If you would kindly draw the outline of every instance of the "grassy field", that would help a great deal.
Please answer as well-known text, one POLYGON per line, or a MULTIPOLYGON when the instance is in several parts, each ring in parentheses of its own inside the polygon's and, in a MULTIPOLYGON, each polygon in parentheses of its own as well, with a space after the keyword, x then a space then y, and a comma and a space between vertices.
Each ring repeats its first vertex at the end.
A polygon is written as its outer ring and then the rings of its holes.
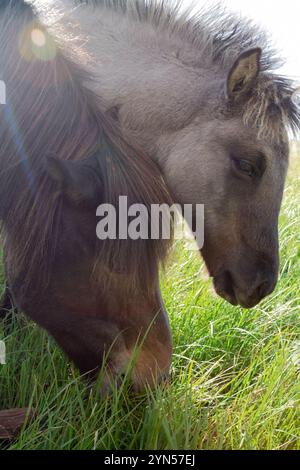
MULTIPOLYGON (((293 159, 286 189, 280 224, 281 256, 281 273, 276 291, 256 308, 248 310, 231 306, 213 294, 210 281, 204 278, 204 269, 197 255, 178 247, 175 251, 176 262, 171 264, 162 281, 164 298, 170 315, 175 345, 171 383, 140 396, 128 395, 126 384, 104 401, 100 401, 99 386, 88 389, 48 336, 22 316, 15 318, 12 333, 5 338, 7 350, 7 365, 0 365, 0 409, 33 405, 38 411, 38 418, 22 432, 19 438, 10 445, 10 449, 300 449, 300 383, 299 379, 300 359, 300 281, 300 159, 293 159)), ((0 328, 0 339, 4 339, 3 324, 0 328)))

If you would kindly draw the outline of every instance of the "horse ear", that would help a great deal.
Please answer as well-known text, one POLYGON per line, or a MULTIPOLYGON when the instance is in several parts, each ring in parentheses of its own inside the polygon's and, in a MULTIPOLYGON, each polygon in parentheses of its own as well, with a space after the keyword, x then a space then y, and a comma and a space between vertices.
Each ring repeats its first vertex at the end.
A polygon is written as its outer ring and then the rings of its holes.
POLYGON ((233 65, 228 75, 227 82, 227 95, 228 99, 237 99, 249 90, 253 85, 259 73, 260 69, 260 60, 262 52, 260 48, 255 48, 244 52, 239 56, 233 65))
POLYGON ((75 203, 86 202, 94 202, 101 191, 101 178, 97 179, 94 171, 91 171, 92 165, 89 165, 89 159, 82 161, 69 161, 63 160, 53 157, 46 157, 46 171, 51 180, 52 180, 60 192, 66 196, 67 198, 75 203))
POLYGON ((58 159, 54 157, 46 157, 46 172, 53 182, 57 185, 59 189, 64 190, 65 186, 66 188, 70 182, 71 178, 70 173, 69 166, 68 162, 58 159))
POLYGON ((290 99, 291 99, 292 103, 300 110, 300 87, 297 87, 293 92, 290 99))

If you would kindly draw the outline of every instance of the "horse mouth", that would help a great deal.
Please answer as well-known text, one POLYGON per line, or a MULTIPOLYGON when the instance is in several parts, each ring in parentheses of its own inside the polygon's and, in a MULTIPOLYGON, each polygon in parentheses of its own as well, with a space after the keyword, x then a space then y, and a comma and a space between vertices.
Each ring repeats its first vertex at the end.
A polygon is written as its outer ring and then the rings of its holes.
POLYGON ((232 276, 229 271, 225 271, 220 274, 214 277, 213 280, 215 290, 218 295, 223 298, 231 304, 236 306, 239 305, 244 308, 252 308, 258 304, 262 299, 271 293, 274 289, 276 282, 263 282, 256 288, 251 291, 246 291, 241 289, 236 285, 232 276))
POLYGON ((239 302, 238 301, 235 293, 233 280, 231 275, 229 271, 226 271, 220 275, 216 276, 213 278, 214 288, 216 292, 219 296, 223 298, 231 304, 236 306, 239 302))

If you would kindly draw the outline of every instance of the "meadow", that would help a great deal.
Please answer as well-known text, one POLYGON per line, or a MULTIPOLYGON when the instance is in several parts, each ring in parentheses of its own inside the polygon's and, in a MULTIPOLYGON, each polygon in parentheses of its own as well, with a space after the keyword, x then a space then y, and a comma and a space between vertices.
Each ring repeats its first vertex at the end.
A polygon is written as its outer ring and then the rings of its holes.
MULTIPOLYGON (((10 449, 300 449, 300 321, 300 157, 293 157, 291 164, 280 219, 280 236, 281 270, 276 291, 251 310, 231 306, 214 294, 210 280, 205 277, 205 269, 197 253, 186 250, 181 241, 177 243, 166 271, 162 276, 163 295, 170 318, 174 341, 174 352, 171 381, 141 395, 131 395, 126 379, 119 389, 113 389, 110 396, 101 401, 98 384, 88 388, 48 335, 22 316, 13 315, 12 324, 0 323, 0 339, 5 341, 7 352, 7 365, 0 365, 0 409, 33 406, 37 411, 37 418, 29 425, 25 426, 18 438, 5 446, 10 449)), ((3 274, 0 275, 0 288, 3 284, 3 274)))

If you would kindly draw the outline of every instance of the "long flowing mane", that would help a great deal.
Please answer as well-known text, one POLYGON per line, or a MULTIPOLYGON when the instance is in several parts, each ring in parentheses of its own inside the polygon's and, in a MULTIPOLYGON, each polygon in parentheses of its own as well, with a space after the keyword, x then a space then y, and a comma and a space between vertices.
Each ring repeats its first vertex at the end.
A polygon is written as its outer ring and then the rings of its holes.
MULTIPOLYGON (((92 79, 61 50, 59 45, 38 20, 33 9, 22 2, 6 2, 6 8, 0 11, 0 61, 1 79, 5 82, 7 90, 7 103, 0 108, 0 148, 1 207, 5 208, 3 234, 5 244, 9 241, 9 248, 6 252, 6 263, 14 278, 19 278, 25 290, 32 287, 31 279, 39 279, 39 287, 46 285, 51 275, 52 264, 59 241, 61 201, 44 171, 45 157, 50 154, 65 160, 81 160, 100 150, 103 138, 111 144, 110 165, 102 165, 109 183, 106 188, 105 201, 116 205, 119 194, 127 195, 130 201, 142 203, 149 207, 151 203, 171 203, 171 198, 159 170, 149 157, 124 141, 116 122, 102 110, 101 98, 87 89, 82 83, 92 79), (47 48, 40 57, 32 42, 32 30, 43 31, 47 38, 47 48), (22 161, 22 173, 17 180, 12 169, 22 161)), ((138 279, 144 278, 143 283, 151 285, 151 279, 157 271, 158 263, 164 259, 170 241, 154 240, 142 243, 127 240, 119 243, 103 242, 100 255, 102 262, 112 269, 115 262, 130 275, 134 285, 138 279)))
POLYGON ((258 47, 262 47, 261 70, 257 84, 253 91, 252 97, 243 108, 243 115, 245 123, 259 128, 261 136, 270 137, 276 140, 281 137, 283 127, 295 134, 299 133, 300 125, 300 117, 299 106, 291 98, 295 90, 293 81, 286 77, 274 72, 283 62, 272 46, 272 42, 267 33, 251 21, 229 12, 217 3, 213 8, 205 8, 197 12, 191 6, 185 7, 182 0, 171 1, 167 0, 77 0, 77 4, 90 4, 96 7, 104 7, 110 9, 135 21, 149 23, 158 31, 163 31, 182 39, 185 43, 189 43, 197 53, 198 66, 205 68, 217 68, 227 74, 238 55, 248 49, 258 47))

